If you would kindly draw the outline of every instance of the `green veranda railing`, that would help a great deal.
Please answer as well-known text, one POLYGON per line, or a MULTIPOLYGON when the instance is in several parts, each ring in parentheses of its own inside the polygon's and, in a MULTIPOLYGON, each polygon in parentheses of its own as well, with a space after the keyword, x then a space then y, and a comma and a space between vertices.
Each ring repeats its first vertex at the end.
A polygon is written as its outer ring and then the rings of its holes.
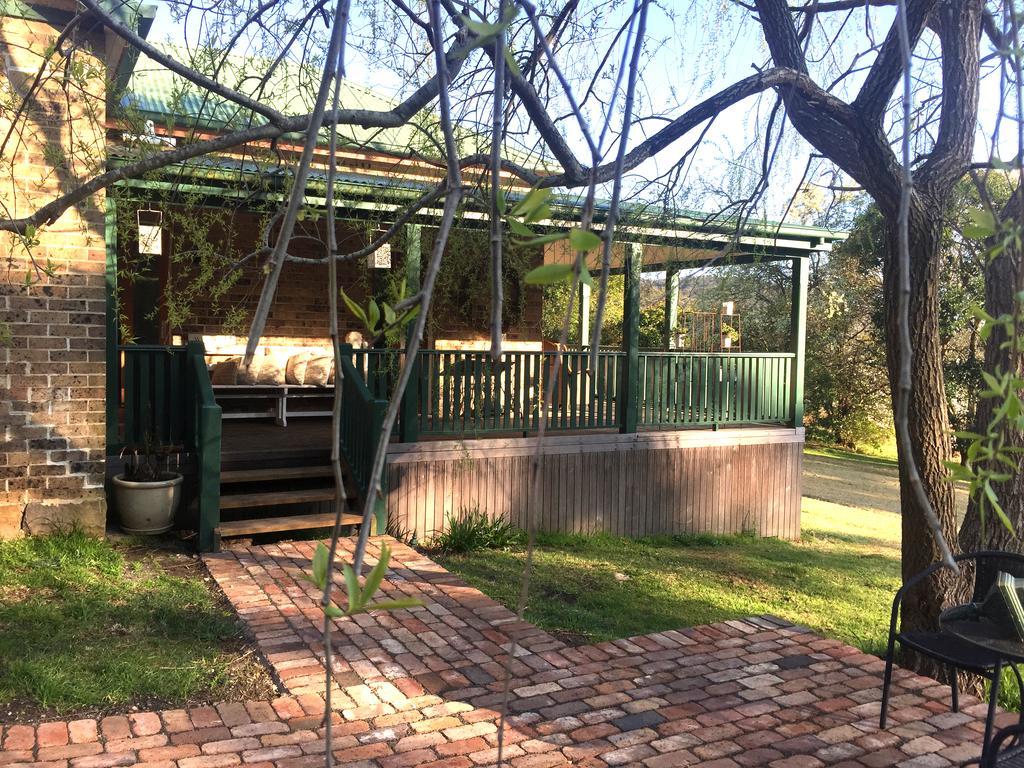
POLYGON ((220 466, 221 462, 221 408, 216 402, 211 384, 202 342, 194 341, 185 346, 123 345, 117 348, 119 364, 108 387, 107 416, 107 454, 115 454, 126 447, 139 446, 146 442, 177 447, 194 459, 198 485, 199 545, 202 552, 214 548, 214 532, 219 523, 220 466))
MULTIPOLYGON (((536 432, 543 423, 548 431, 576 431, 620 428, 624 409, 630 400, 638 412, 637 425, 647 428, 672 428, 786 424, 794 423, 794 353, 708 353, 640 351, 636 385, 625 392, 626 355, 617 351, 600 351, 594 366, 587 351, 564 351, 557 369, 555 351, 506 352, 495 362, 487 352, 423 350, 413 379, 407 389, 402 419, 415 421, 403 427, 415 436, 469 436, 536 432), (551 403, 543 402, 551 379, 555 379, 551 403)), ((353 352, 354 364, 376 399, 388 398, 401 363, 401 352, 370 349, 353 352)))
MULTIPOLYGON (((626 355, 616 351, 600 351, 594 366, 587 351, 562 352, 560 364, 554 351, 511 351, 494 362, 486 352, 423 350, 404 398, 400 437, 414 441, 420 436, 461 437, 534 433, 543 425, 549 432, 623 428, 623 409, 632 403, 640 427, 647 429, 783 424, 797 425, 799 392, 794 380, 797 359, 795 353, 737 353, 639 352, 636 384, 626 391, 626 355), (545 403, 546 388, 554 381, 554 395, 545 403)), ((205 551, 215 547, 214 532, 218 525, 221 451, 221 408, 216 402, 201 341, 182 346, 125 345, 118 347, 119 364, 107 388, 108 455, 148 440, 181 447, 194 458, 198 481, 200 549, 205 551)), ((389 396, 393 390, 403 355, 397 350, 356 350, 343 346, 341 449, 362 497, 371 492, 368 485, 389 396)), ((382 497, 375 499, 377 531, 383 530, 386 522, 382 497)))
MULTIPOLYGON (((378 380, 376 372, 382 368, 378 363, 387 362, 387 357, 370 355, 354 355, 351 347, 343 346, 341 358, 342 402, 340 433, 340 447, 363 500, 375 491, 369 487, 375 453, 378 447, 388 403, 387 399, 378 397, 367 385, 367 380, 375 386, 384 387, 384 379, 378 380), (363 360, 369 365, 361 370, 355 366, 363 360)), ((383 533, 386 527, 386 508, 383 497, 374 498, 376 533, 383 533)), ((384 476, 381 483, 387 483, 384 476)))

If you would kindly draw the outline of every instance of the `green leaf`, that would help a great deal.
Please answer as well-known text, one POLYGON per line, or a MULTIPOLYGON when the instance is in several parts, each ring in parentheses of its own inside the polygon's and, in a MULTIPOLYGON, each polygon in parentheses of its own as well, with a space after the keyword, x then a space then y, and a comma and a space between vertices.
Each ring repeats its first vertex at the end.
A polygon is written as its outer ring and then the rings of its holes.
POLYGON ((335 604, 332 603, 323 607, 324 614, 331 618, 339 618, 343 617, 347 614, 335 604))
POLYGON ((364 326, 368 325, 367 318, 365 313, 360 305, 354 301, 345 293, 344 289, 340 289, 340 293, 343 300, 349 310, 355 317, 361 321, 364 326))
POLYGON ((949 476, 945 479, 952 481, 964 481, 969 482, 974 479, 974 475, 969 468, 954 461, 944 461, 943 463, 950 472, 949 476))
POLYGON ((569 233, 566 231, 549 234, 533 238, 529 240, 518 240, 515 244, 525 247, 545 244, 560 241, 566 239, 569 233))
POLYGON ((386 543, 381 546, 380 558, 366 579, 362 591, 362 600, 364 603, 373 597, 380 585, 386 572, 390 556, 390 548, 386 543))
POLYGON ((524 283, 532 285, 549 285, 558 283, 564 281, 572 275, 573 270, 573 266, 569 264, 546 264, 535 268, 528 273, 524 278, 524 283))
POLYGON ((546 202, 531 211, 526 215, 525 220, 528 223, 536 223, 544 220, 550 218, 551 214, 551 208, 546 202))
POLYGON ((384 302, 382 305, 384 317, 386 325, 391 326, 395 324, 396 320, 396 315, 393 308, 388 303, 384 302))
POLYGON ((503 50, 503 54, 505 62, 511 72, 518 77, 522 76, 521 70, 510 48, 507 45, 503 50))
POLYGON ((533 188, 526 196, 513 207, 512 211, 512 215, 519 216, 525 216, 547 202, 554 191, 550 188, 533 188))
POLYGON ((991 212, 986 209, 978 207, 967 208, 966 214, 972 223, 964 226, 963 230, 964 236, 974 239, 983 239, 991 236, 995 234, 997 228, 997 224, 995 218, 991 212))
POLYGON ((991 391, 1002 395, 1003 389, 1002 383, 991 374, 985 370, 981 370, 980 373, 991 391))
POLYGON ((382 601, 366 605, 363 610, 365 611, 382 610, 388 611, 395 610, 399 610, 422 606, 423 602, 414 598, 403 598, 394 600, 382 601))
POLYGON ((574 250, 586 252, 594 249, 600 246, 602 241, 599 236, 592 232, 579 229, 572 229, 569 233, 569 240, 574 250))
POLYGON ((381 316, 380 309, 375 299, 371 298, 368 307, 369 310, 367 319, 368 319, 367 327, 371 332, 375 332, 377 330, 379 322, 381 316))
POLYGON ((503 189, 498 185, 496 192, 497 201, 497 205, 499 213, 504 214, 507 206, 507 202, 505 194, 503 189))
POLYGON ((580 278, 580 282, 589 286, 592 288, 596 286, 589 270, 584 263, 581 267, 580 278))
POLYGON ((402 326, 406 325, 419 314, 420 305, 415 305, 406 311, 399 320, 399 324, 402 326))
POLYGON ((464 24, 476 37, 474 44, 478 46, 486 44, 496 38, 505 28, 506 24, 502 23, 496 24, 477 21, 465 15, 460 15, 460 18, 464 24))
POLYGON ((983 487, 986 495, 991 506, 1002 523, 1011 533, 1015 533, 1013 525, 1003 509, 994 490, 987 480, 983 487))
POLYGON ((521 237, 531 238, 535 237, 535 232, 521 222, 514 218, 508 218, 506 221, 512 233, 521 237))
POLYGON ((970 431, 957 430, 953 432, 954 436, 963 439, 975 440, 976 439, 984 439, 984 436, 978 433, 970 431))
POLYGON ((313 579, 315 584, 322 590, 325 588, 327 580, 327 572, 329 551, 323 542, 319 542, 314 554, 312 561, 313 579))
POLYGON ((348 612, 350 613, 359 607, 362 603, 359 585, 357 576, 355 572, 347 563, 343 563, 342 567, 348 595, 348 612))

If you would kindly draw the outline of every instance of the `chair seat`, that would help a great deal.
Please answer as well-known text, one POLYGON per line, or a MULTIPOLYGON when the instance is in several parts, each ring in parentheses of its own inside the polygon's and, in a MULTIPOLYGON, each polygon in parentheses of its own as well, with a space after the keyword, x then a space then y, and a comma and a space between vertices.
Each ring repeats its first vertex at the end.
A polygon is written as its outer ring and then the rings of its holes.
POLYGON ((995 757, 995 766, 1002 768, 1024 768, 1024 746, 1018 745, 1002 751, 995 757))
POLYGON ((903 632, 896 636, 901 644, 964 670, 979 673, 989 672, 993 670, 998 660, 997 655, 951 634, 943 632, 903 632))

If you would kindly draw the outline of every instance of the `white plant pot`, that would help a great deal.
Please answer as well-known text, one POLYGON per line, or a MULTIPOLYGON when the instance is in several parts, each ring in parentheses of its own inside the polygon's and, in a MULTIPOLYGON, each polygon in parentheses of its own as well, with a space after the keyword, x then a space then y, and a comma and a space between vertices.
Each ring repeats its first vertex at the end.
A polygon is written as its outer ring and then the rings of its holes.
POLYGON ((112 479, 115 503, 122 529, 131 534, 151 535, 165 532, 171 528, 180 499, 183 476, 176 474, 167 480, 148 482, 126 481, 121 474, 112 479))

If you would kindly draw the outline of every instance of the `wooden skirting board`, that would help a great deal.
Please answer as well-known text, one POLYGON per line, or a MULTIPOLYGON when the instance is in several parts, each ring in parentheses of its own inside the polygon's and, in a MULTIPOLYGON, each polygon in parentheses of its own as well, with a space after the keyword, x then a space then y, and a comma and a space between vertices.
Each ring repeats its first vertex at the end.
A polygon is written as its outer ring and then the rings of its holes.
MULTIPOLYGON (((602 531, 628 536, 686 533, 733 533, 751 530, 763 535, 794 539, 799 536, 803 429, 769 427, 625 434, 599 433, 545 437, 538 524, 540 529, 590 534, 602 531)), ((450 515, 476 508, 492 516, 503 516, 524 528, 528 523, 530 463, 537 449, 537 438, 490 439, 396 444, 388 452, 388 512, 390 521, 424 539, 436 535, 450 515)))

